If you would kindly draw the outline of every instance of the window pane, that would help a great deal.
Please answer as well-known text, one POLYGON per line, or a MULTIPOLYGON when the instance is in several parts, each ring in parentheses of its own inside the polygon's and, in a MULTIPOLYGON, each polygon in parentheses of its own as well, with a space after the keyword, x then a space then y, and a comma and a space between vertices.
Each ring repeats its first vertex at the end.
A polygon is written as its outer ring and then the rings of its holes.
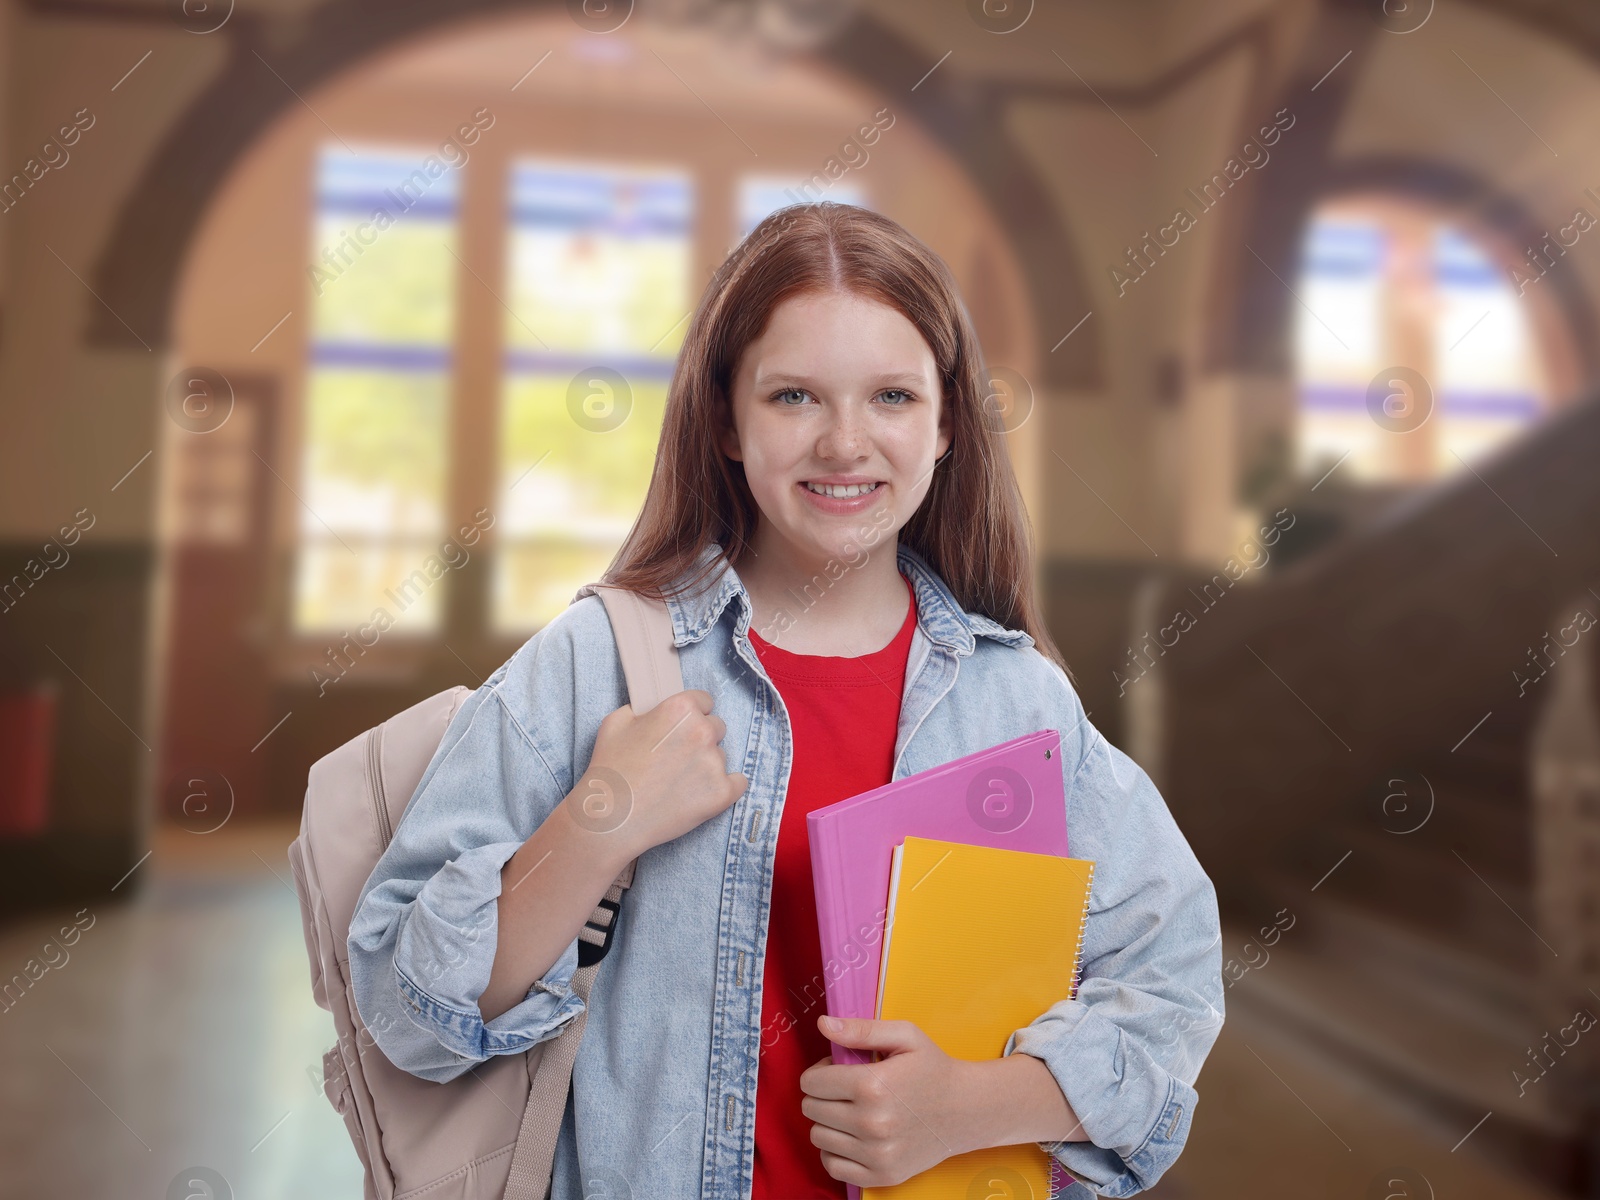
POLYGON ((569 604, 578 587, 600 577, 616 552, 615 542, 596 545, 572 539, 552 537, 517 541, 502 540, 494 582, 494 606, 497 614, 506 614, 505 628, 539 627, 560 614, 569 604))
POLYGON ((384 623, 374 621, 375 610, 381 609, 388 614, 390 629, 405 633, 424 633, 437 628, 442 616, 442 583, 450 565, 440 554, 440 541, 370 541, 351 534, 338 539, 324 533, 323 538, 302 538, 295 602, 300 628, 305 631, 354 632, 367 625, 367 638, 384 623))
POLYGON ((653 379, 630 370, 621 390, 602 377, 588 382, 569 376, 517 373, 507 378, 502 432, 503 455, 510 473, 499 531, 503 537, 560 531, 619 546, 642 504, 660 432, 669 381, 658 371, 653 379), (584 396, 598 397, 590 403, 612 405, 615 415, 627 409, 627 418, 610 431, 584 428, 572 414, 584 412, 584 396))
POLYGON ((1381 310, 1387 241, 1384 230, 1373 222, 1323 219, 1313 220, 1304 242, 1300 295, 1304 303, 1295 305, 1297 355, 1300 366, 1301 425, 1298 450, 1302 469, 1319 474, 1349 452, 1347 466, 1353 475, 1370 475, 1380 462, 1379 429, 1367 415, 1366 390, 1373 374, 1381 368, 1381 310))
POLYGON ((445 477, 448 380, 443 372, 347 368, 317 365, 309 378, 301 529, 304 535, 316 537, 331 529, 374 537, 435 534, 444 528, 441 504, 445 477))
POLYGON ((853 183, 834 183, 822 190, 821 185, 827 181, 825 177, 808 181, 800 176, 751 175, 741 178, 738 201, 739 239, 745 237, 763 219, 776 210, 795 204, 813 200, 826 200, 863 207, 870 207, 861 188, 853 183))
POLYGON ((449 443, 450 346, 454 321, 456 174, 435 157, 386 150, 350 151, 331 146, 319 157, 312 269, 311 361, 307 376, 301 480, 300 549, 295 590, 294 625, 301 631, 339 630, 372 620, 375 609, 385 608, 397 628, 419 633, 437 629, 441 611, 437 551, 443 539, 449 443))
POLYGON ((689 308, 691 191, 687 176, 671 172, 528 162, 513 168, 507 348, 501 422, 501 482, 492 616, 497 629, 520 631, 537 627, 560 613, 578 587, 602 574, 639 512, 650 476, 675 355, 681 346, 689 308))
POLYGON ((1441 303, 1435 345, 1439 394, 1440 435, 1446 468, 1457 464, 1455 456, 1470 462, 1522 431, 1540 416, 1542 408, 1525 311, 1506 275, 1478 246, 1454 228, 1442 227, 1435 234, 1435 274, 1441 303))
POLYGON ((319 165, 315 239, 313 247, 313 339, 319 343, 358 342, 447 345, 452 335, 454 246, 458 176, 435 157, 431 161, 443 175, 429 176, 428 157, 378 152, 352 154, 338 147, 323 152, 319 165))
POLYGON ((513 168, 510 288, 506 333, 509 346, 536 351, 559 350, 614 351, 672 356, 682 344, 687 293, 690 190, 686 176, 675 174, 524 164, 513 168))

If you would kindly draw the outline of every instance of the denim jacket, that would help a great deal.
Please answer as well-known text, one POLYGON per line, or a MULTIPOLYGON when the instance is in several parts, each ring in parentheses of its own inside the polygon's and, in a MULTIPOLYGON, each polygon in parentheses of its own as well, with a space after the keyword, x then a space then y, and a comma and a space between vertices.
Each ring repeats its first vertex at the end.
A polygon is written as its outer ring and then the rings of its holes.
MULTIPOLYGON (((1004 1048, 1043 1060, 1091 1140, 1037 1143, 1076 1179, 1057 1195, 1127 1197, 1152 1185, 1181 1153, 1195 1113, 1195 1080, 1223 1022, 1219 912, 1214 889, 1148 775, 1093 727, 1066 675, 1035 648, 1029 635, 963 609, 925 559, 900 544, 897 563, 914 585, 918 615, 905 676, 892 773, 895 780, 1041 728, 1060 731, 1071 855, 1096 861, 1079 988, 1010 1036, 1004 1048)), ((749 642, 750 597, 727 561, 706 587, 667 601, 686 687, 708 690, 724 723, 728 770, 746 774, 749 787, 728 810, 640 856, 610 951, 599 966, 554 1162, 552 1200, 581 1200, 581 1180, 607 1179, 616 1195, 742 1200, 751 1193, 763 972, 775 846, 794 752, 787 711, 749 642)), ((357 1010, 392 1063, 424 1079, 447 1082, 493 1054, 516 1053, 555 1035, 585 1004, 569 985, 577 965, 577 937, 514 1008, 484 1023, 477 1005, 493 964, 501 867, 585 773, 601 718, 626 702, 625 683, 601 599, 588 594, 539 631, 469 697, 451 724, 361 896, 347 943, 357 1010)))

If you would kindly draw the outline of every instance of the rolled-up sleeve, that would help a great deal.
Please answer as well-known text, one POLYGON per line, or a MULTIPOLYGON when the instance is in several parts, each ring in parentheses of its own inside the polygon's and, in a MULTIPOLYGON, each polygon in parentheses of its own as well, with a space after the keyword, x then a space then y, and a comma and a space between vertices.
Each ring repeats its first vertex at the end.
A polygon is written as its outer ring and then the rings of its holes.
POLYGON ((559 724, 571 717, 555 704, 540 710, 542 729, 531 729, 529 689, 536 675, 562 675, 563 663, 531 661, 541 655, 562 658, 558 638, 541 650, 538 636, 467 699, 449 726, 386 850, 367 881, 353 918, 347 943, 351 985, 358 1012, 377 1046, 394 1065, 424 1079, 446 1083, 493 1055, 519 1052, 556 1035, 585 1005, 571 985, 578 958, 577 936, 517 1005, 485 1023, 478 1005, 494 964, 502 868, 571 788, 570 767, 551 747, 565 744, 559 724))
POLYGON ((1178 1157, 1188 1136, 1198 1096, 1193 1084, 1224 1023, 1219 920, 1215 890, 1146 772, 1084 721, 1080 728, 1085 749, 1067 790, 1071 856, 1096 861, 1077 992, 1011 1035, 1002 1053, 1025 1052, 1044 1061, 1090 1140, 1036 1143, 1097 1194, 1125 1198, 1151 1187, 1178 1157))

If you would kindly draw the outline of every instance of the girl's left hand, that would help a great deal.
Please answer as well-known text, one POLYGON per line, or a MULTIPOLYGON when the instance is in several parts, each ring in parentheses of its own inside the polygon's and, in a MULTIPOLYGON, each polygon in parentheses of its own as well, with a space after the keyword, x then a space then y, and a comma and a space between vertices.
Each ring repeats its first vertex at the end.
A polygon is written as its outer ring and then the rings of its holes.
POLYGON ((823 1167, 837 1180, 862 1186, 889 1186, 903 1181, 952 1156, 975 1148, 964 1141, 972 1126, 964 1101, 974 1090, 961 1085, 960 1075, 973 1064, 947 1055, 913 1022, 901 1020, 836 1019, 820 1015, 819 1030, 834 1043, 883 1055, 878 1062, 834 1065, 830 1054, 800 1075, 802 1113, 814 1122, 810 1140, 820 1149, 823 1167))

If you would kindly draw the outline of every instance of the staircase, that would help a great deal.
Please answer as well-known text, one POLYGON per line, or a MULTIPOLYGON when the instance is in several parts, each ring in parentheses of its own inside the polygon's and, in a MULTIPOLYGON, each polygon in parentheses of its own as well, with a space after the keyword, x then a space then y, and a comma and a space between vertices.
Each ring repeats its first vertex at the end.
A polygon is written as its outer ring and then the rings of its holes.
POLYGON ((1366 1073, 1454 1146, 1460 1138, 1559 1189, 1576 1192, 1587 1178, 1582 1121, 1571 1098, 1581 1076, 1563 1077, 1560 1057, 1543 1080, 1529 1057, 1554 1031, 1540 1011, 1535 981, 1553 950, 1534 929, 1528 802, 1516 770, 1519 748, 1514 728, 1486 737, 1487 725, 1460 749, 1380 786, 1325 825, 1289 839, 1281 862, 1250 883, 1244 909, 1262 914, 1290 908, 1296 923, 1269 952, 1272 957, 1229 989, 1230 1002, 1270 1018, 1327 1054, 1366 1073), (1512 1071, 1537 1082, 1520 1086, 1512 1071))
POLYGON ((1551 1006, 1549 983, 1561 935, 1541 928, 1535 901, 1530 739, 1550 685, 1519 694, 1512 676, 1564 605, 1600 575, 1600 405, 1592 401, 1570 409, 1497 458, 1403 501, 1361 534, 1339 540, 1253 585, 1240 582, 1203 612, 1193 602, 1195 579, 1172 580, 1157 611, 1187 606, 1196 623, 1160 661, 1162 792, 1217 887, 1225 915, 1224 960, 1255 964, 1228 988, 1228 1004, 1282 1024, 1306 1044, 1363 1073, 1449 1140, 1495 1157, 1568 1194, 1596 1194, 1595 1096, 1600 1084, 1593 1048, 1566 1055, 1553 1035, 1574 1009, 1551 1006), (1272 945, 1244 946, 1285 907, 1296 920, 1272 945))

